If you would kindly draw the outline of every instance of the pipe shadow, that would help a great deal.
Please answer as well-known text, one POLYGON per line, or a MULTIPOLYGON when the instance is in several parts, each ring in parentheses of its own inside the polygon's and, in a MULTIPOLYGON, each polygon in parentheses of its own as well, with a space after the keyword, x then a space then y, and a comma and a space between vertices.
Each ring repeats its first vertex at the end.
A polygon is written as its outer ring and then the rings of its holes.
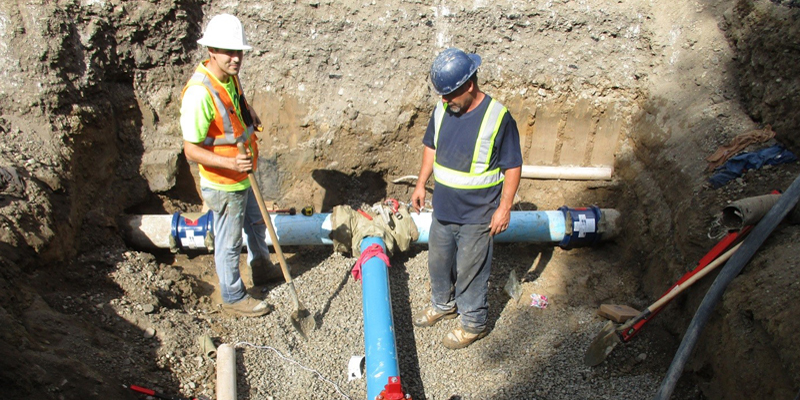
POLYGON ((350 274, 349 269, 343 276, 341 280, 336 288, 333 293, 329 296, 324 305, 321 311, 315 314, 314 317, 318 327, 321 327, 324 323, 325 317, 329 311, 332 303, 334 299, 338 297, 341 292, 350 279, 351 274, 350 274))
POLYGON ((532 282, 539 278, 544 271, 545 268, 552 258, 553 254, 553 246, 533 245, 532 247, 534 252, 538 252, 534 257, 533 262, 522 277, 520 282, 532 282))
MULTIPOLYGON (((394 255, 389 261, 395 266, 389 269, 389 279, 395 284, 390 284, 391 299, 400 299, 404 301, 392 301, 393 322, 396 343, 402 343, 402 346, 397 346, 398 363, 399 369, 402 373, 402 385, 407 391, 411 388, 416 388, 419 394, 424 393, 424 383, 421 376, 421 370, 419 362, 417 346, 414 334, 414 327, 410 322, 413 318, 413 312, 411 308, 409 284, 410 277, 406 264, 424 250, 420 245, 412 245, 408 251, 394 255), (403 322, 398 325, 398 321, 403 322)), ((424 396, 418 396, 413 393, 409 393, 414 398, 424 399, 424 396)))

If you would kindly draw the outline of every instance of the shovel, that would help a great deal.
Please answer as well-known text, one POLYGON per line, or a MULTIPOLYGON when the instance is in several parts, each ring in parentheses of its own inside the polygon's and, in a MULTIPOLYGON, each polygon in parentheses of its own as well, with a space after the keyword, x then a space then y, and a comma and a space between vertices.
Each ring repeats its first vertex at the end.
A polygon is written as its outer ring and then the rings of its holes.
MULTIPOLYGON (((289 290, 295 309, 291 315, 290 319, 293 326, 304 339, 308 340, 307 333, 316 329, 316 323, 313 317, 310 313, 299 301, 293 281, 280 246, 278 242, 278 238, 268 212, 253 171, 252 170, 247 173, 262 216, 266 225, 274 248, 278 256, 281 269, 285 279, 289 287, 289 290)), ((240 154, 247 154, 244 143, 238 142, 237 146, 240 154)))
POLYGON ((585 365, 590 366, 596 366, 603 362, 608 355, 612 352, 617 345, 629 339, 638 327, 634 328, 637 324, 645 321, 659 311, 664 305, 670 301, 685 289, 706 275, 718 266, 728 260, 743 243, 740 242, 684 281, 675 285, 671 290, 637 316, 617 328, 613 321, 608 321, 604 327, 593 340, 586 352, 584 360, 585 365))

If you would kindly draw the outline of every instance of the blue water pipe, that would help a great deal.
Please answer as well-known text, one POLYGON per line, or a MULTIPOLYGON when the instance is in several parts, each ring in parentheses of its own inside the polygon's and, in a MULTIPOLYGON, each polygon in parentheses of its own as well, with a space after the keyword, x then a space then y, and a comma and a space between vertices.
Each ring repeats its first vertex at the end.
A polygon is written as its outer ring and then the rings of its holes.
MULTIPOLYGON (((595 206, 580 208, 571 208, 564 206, 555 211, 511 211, 508 229, 494 238, 495 243, 554 243, 566 249, 591 245, 616 235, 613 221, 620 215, 617 211, 610 209, 601 209, 595 206), (606 231, 599 229, 606 221, 606 231)), ((130 216, 126 227, 129 241, 132 245, 141 248, 170 248, 180 250, 205 249, 206 244, 214 241, 203 240, 208 235, 213 233, 213 213, 210 211, 204 214, 195 213, 183 214, 177 212, 172 215, 146 215, 130 216)), ((297 215, 273 214, 271 218, 280 244, 288 246, 295 245, 333 245, 329 236, 332 230, 331 213, 318 213, 309 216, 297 215)), ((432 216, 431 212, 416 213, 410 214, 418 229, 419 236, 415 243, 427 245, 432 216)), ((266 236, 267 245, 272 245, 271 238, 266 236)))
MULTIPOLYGON (((388 383, 390 378, 399 376, 399 370, 389 282, 388 267, 379 257, 372 257, 364 262, 362 266, 362 294, 364 325, 365 359, 365 372, 367 383, 367 399, 375 399, 388 383)), ((382 239, 374 237, 367 237, 362 240, 360 247, 362 252, 375 243, 380 245, 385 254, 386 246, 382 239)))

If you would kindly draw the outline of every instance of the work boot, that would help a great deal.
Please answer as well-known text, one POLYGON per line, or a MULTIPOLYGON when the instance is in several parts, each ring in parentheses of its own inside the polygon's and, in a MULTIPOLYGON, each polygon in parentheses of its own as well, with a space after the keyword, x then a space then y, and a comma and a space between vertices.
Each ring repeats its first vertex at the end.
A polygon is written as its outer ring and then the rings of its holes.
POLYGON ((254 317, 266 315, 273 311, 274 307, 266 302, 255 299, 248 295, 245 298, 235 303, 223 303, 222 307, 224 311, 238 316, 247 317, 254 317))
POLYGON ((282 271, 278 266, 273 264, 269 259, 261 258, 253 260, 250 265, 251 277, 254 286, 261 286, 284 279, 282 271))
POLYGON ((418 327, 430 327, 436 324, 439 320, 446 319, 452 319, 456 317, 457 313, 455 308, 446 312, 441 312, 431 305, 416 313, 413 318, 413 324, 418 327))
POLYGON ((488 334, 488 330, 486 329, 476 334, 468 332, 461 327, 458 327, 446 334, 443 338, 442 344, 449 349, 459 349, 464 348, 476 341, 484 337, 488 334))

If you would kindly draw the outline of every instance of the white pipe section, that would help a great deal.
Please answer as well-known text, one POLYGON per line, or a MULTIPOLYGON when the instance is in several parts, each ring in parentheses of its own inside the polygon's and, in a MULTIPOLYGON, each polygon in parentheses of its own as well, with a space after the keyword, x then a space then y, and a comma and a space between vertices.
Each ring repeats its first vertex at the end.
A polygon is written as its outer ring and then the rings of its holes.
POLYGON ((226 343, 219 346, 217 350, 217 369, 216 400, 237 400, 236 373, 236 354, 234 346, 226 343))
POLYGON ((582 180, 611 180, 613 169, 612 167, 587 167, 565 166, 544 166, 522 165, 521 178, 542 179, 582 180))
POLYGON ((170 248, 170 243, 172 219, 172 215, 166 214, 157 214, 153 215, 135 215, 128 217, 123 227, 129 241, 138 245, 142 248, 153 249, 166 248, 170 248))

